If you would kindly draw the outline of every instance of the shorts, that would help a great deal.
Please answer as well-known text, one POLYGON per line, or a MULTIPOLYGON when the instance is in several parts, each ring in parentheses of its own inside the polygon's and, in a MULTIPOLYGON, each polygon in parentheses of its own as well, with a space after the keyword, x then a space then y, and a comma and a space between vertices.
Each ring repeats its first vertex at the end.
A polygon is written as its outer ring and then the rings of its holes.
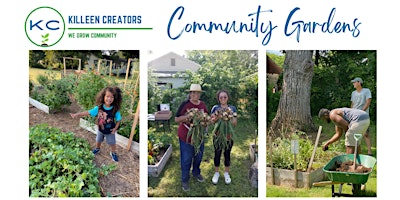
MULTIPOLYGON (((345 137, 345 145, 348 146, 356 146, 356 141, 353 135, 358 133, 364 135, 368 128, 370 123, 370 120, 368 119, 365 120, 359 121, 357 122, 353 122, 351 126, 347 131, 345 137)), ((361 138, 358 143, 359 145, 361 142, 361 138)))
POLYGON ((107 144, 111 145, 115 145, 116 143, 116 139, 115 134, 103 134, 102 132, 98 131, 97 130, 96 142, 100 142, 99 143, 103 142, 104 138, 106 138, 106 140, 107 144))

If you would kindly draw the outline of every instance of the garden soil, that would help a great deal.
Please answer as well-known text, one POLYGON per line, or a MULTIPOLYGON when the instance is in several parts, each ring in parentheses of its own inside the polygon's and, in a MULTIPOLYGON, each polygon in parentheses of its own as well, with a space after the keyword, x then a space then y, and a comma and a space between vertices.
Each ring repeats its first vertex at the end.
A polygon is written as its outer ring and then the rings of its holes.
MULTIPOLYGON (((117 153, 119 157, 119 162, 114 162, 109 154, 110 148, 104 140, 101 147, 101 151, 95 157, 94 162, 99 168, 103 165, 108 165, 115 163, 117 167, 107 175, 99 177, 99 184, 102 196, 125 197, 139 197, 139 154, 126 150, 126 148, 117 145, 117 153)), ((70 106, 66 107, 61 111, 52 114, 48 114, 36 108, 29 104, 29 127, 34 126, 38 124, 45 123, 50 126, 59 128, 64 132, 73 132, 76 136, 84 139, 89 142, 90 146, 94 149, 96 135, 90 132, 85 130, 79 126, 79 119, 72 119, 69 114, 70 113, 82 112, 83 110, 78 106, 76 102, 73 102, 70 106)))
POLYGON ((371 171, 372 169, 359 164, 356 164, 355 171, 353 165, 354 162, 352 161, 344 161, 346 162, 339 163, 335 163, 335 167, 329 171, 347 172, 362 173, 367 173, 371 171))

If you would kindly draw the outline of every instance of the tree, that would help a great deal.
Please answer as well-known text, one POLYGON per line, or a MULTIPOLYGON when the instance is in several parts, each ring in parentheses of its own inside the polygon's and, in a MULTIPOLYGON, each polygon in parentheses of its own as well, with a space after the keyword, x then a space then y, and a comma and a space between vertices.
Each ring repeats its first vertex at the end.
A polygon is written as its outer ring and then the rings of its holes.
POLYGON ((239 108, 238 112, 241 114, 248 114, 248 116, 256 119, 258 111, 258 101, 257 97, 258 91, 258 56, 257 51, 241 51, 230 50, 226 51, 193 51, 187 52, 187 58, 201 65, 197 72, 187 72, 188 75, 185 88, 189 88, 191 83, 198 83, 202 85, 202 89, 206 91, 201 98, 207 105, 209 107, 218 103, 216 96, 216 92, 221 89, 225 89, 229 91, 230 98, 229 103, 239 108))
POLYGON ((314 64, 312 59, 313 57, 313 51, 307 50, 292 50, 286 51, 286 55, 284 63, 283 86, 278 108, 276 115, 271 124, 272 129, 276 134, 282 127, 291 131, 299 130, 304 131, 314 131, 315 127, 312 121, 310 106, 311 85, 312 81, 314 64))
POLYGON ((40 61, 44 59, 45 57, 45 55, 43 51, 41 50, 29 50, 29 66, 35 68, 45 68, 44 66, 40 64, 40 61))

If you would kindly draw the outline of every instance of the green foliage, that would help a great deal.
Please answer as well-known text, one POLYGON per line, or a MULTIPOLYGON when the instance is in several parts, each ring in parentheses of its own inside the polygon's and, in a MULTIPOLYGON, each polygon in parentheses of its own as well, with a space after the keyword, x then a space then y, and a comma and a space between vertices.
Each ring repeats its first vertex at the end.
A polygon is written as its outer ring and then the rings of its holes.
MULTIPOLYGON (((118 130, 118 134, 127 138, 129 138, 132 130, 132 123, 129 121, 125 121, 120 124, 120 128, 118 130)), ((135 132, 133 137, 132 140, 136 142, 139 142, 139 125, 137 125, 135 129, 135 132)))
MULTIPOLYGON (((281 137, 277 137, 273 142, 272 159, 274 168, 287 169, 291 170, 294 169, 294 155, 291 151, 291 140, 298 140, 299 146, 299 152, 296 156, 297 169, 301 171, 306 171, 313 151, 314 147, 313 141, 308 138, 306 133, 298 131, 288 136, 285 134, 281 134, 281 137)), ((339 154, 333 149, 337 149, 336 144, 333 144, 331 150, 326 152, 322 151, 322 148, 317 148, 313 163, 313 168, 320 168, 325 164, 330 161, 331 158, 339 154)), ((267 151, 267 158, 269 158, 271 151, 267 151)))
POLYGON ((148 139, 152 144, 153 146, 157 144, 162 145, 160 146, 165 146, 172 143, 172 137, 167 134, 163 134, 157 133, 155 128, 149 128, 148 131, 148 139))
POLYGON ((166 134, 161 134, 161 135, 156 133, 156 129, 154 128, 149 128, 148 131, 148 165, 152 165, 156 164, 159 160, 158 159, 159 154, 160 156, 161 150, 168 148, 169 145, 172 144, 172 140, 170 136, 166 134))
POLYGON ((47 86, 49 83, 49 78, 50 80, 49 75, 50 74, 39 74, 37 78, 37 82, 41 85, 43 86, 47 86))
POLYGON ((100 197, 100 191, 98 179, 99 170, 92 162, 94 157, 86 140, 74 136, 72 132, 64 133, 59 129, 50 127, 44 123, 30 128, 29 137, 29 192, 30 197, 100 197))
MULTIPOLYGON (((371 90, 372 96, 372 101, 370 107, 370 116, 372 121, 376 121, 376 51, 370 51, 338 50, 328 51, 320 50, 317 57, 313 58, 315 62, 313 79, 311 89, 311 96, 310 100, 311 106, 311 111, 313 116, 317 115, 321 108, 326 108, 331 109, 341 107, 350 107, 351 103, 351 94, 355 89, 350 81, 356 77, 361 77, 364 82, 363 87, 371 90)), ((280 92, 275 94, 272 93, 272 86, 268 83, 267 109, 268 123, 274 118, 279 104, 280 92)), ((279 65, 283 65, 281 59, 285 56, 278 56, 271 54, 267 54, 279 65)), ((279 82, 282 78, 278 78, 278 86, 281 86, 279 82)))
POLYGON ((45 57, 44 52, 40 50, 29 50, 29 67, 36 68, 44 68, 46 67, 41 64, 40 65, 40 61, 44 59, 45 57))
POLYGON ((281 91, 278 91, 274 93, 272 92, 274 87, 273 85, 268 84, 267 91, 267 122, 270 123, 274 118, 276 114, 279 104, 281 93, 281 91))
POLYGON ((29 94, 30 94, 34 87, 34 84, 32 80, 30 78, 29 81, 29 94))
POLYGON ((258 109, 258 56, 257 51, 237 51, 231 50, 227 51, 190 51, 187 58, 201 65, 197 72, 187 72, 188 76, 186 80, 184 88, 189 88, 191 83, 197 83, 201 84, 204 91, 201 98, 206 104, 208 108, 218 103, 216 96, 217 91, 223 89, 228 90, 230 97, 229 104, 236 106, 238 108, 238 112, 241 116, 256 117, 258 109))
POLYGON ((69 95, 73 93, 74 84, 75 84, 73 78, 69 77, 64 78, 60 79, 56 79, 53 75, 38 75, 38 82, 42 85, 40 86, 34 87, 31 93, 32 98, 48 106, 50 110, 55 111, 62 109, 62 106, 71 104, 70 96, 69 95))
POLYGON ((88 110, 94 107, 95 106, 95 102, 96 96, 103 88, 107 86, 107 82, 102 77, 91 72, 90 72, 86 74, 82 74, 82 75, 78 81, 78 85, 75 89, 75 97, 78 103, 83 109, 88 110))
POLYGON ((350 107, 351 103, 351 94, 355 89, 350 81, 356 77, 361 77, 363 80, 363 88, 367 88, 371 90, 372 96, 372 101, 370 107, 370 116, 372 121, 376 121, 376 60, 376 51, 368 51, 342 50, 340 51, 320 51, 320 56, 318 60, 319 64, 314 67, 314 74, 311 92, 311 109, 313 115, 317 115, 320 108, 324 107, 330 109, 341 107, 350 107))

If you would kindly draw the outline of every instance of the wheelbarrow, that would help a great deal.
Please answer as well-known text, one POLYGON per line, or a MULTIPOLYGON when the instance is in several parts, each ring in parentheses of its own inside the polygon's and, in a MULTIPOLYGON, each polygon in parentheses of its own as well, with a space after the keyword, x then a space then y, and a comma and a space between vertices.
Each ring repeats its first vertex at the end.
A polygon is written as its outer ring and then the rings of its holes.
POLYGON ((361 191, 361 184, 365 184, 369 177, 369 175, 372 171, 376 163, 376 158, 366 155, 362 155, 358 154, 356 158, 356 163, 372 169, 370 171, 365 173, 349 172, 332 171, 332 169, 335 169, 338 163, 341 163, 349 161, 354 161, 354 154, 344 154, 335 157, 328 162, 323 168, 323 170, 327 176, 330 181, 325 181, 321 182, 313 183, 313 186, 317 186, 332 185, 332 197, 339 196, 359 196, 361 191), (348 184, 352 185, 352 194, 342 194, 342 190, 343 184, 348 184), (340 184, 338 193, 335 192, 335 185, 340 184))

